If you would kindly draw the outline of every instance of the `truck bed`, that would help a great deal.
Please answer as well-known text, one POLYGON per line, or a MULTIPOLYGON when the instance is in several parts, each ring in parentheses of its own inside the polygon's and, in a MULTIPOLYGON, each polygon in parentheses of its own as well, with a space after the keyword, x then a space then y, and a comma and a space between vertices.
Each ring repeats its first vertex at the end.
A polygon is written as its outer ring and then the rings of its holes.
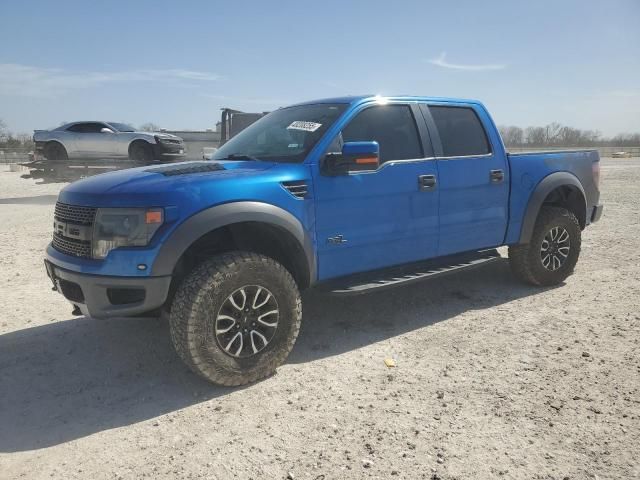
MULTIPOLYGON (((519 153, 507 153, 511 172, 512 183, 509 207, 509 216, 510 220, 506 240, 507 244, 516 243, 519 237, 525 212, 535 189, 546 177, 553 173, 564 172, 577 178, 584 190, 588 210, 598 203, 599 191, 594 179, 594 163, 599 163, 599 155, 597 150, 576 149, 576 150, 518 152, 519 153)), ((587 213, 586 224, 591 220, 587 213)))

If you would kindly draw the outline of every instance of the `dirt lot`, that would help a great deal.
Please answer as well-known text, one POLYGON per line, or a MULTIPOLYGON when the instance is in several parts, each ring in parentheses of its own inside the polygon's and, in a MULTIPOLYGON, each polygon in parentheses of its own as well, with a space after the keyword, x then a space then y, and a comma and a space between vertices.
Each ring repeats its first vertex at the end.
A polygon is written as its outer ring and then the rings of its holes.
POLYGON ((51 289, 43 270, 42 253, 50 237, 52 210, 60 184, 38 185, 0 167, 0 478, 179 478, 328 479, 347 478, 474 479, 497 478, 548 479, 640 479, 640 159, 603 161, 604 219, 584 233, 583 252, 575 274, 559 288, 541 289, 515 284, 505 262, 398 290, 346 300, 309 292, 305 295, 303 329, 290 359, 274 377, 242 389, 211 387, 188 372, 171 349, 167 324, 155 319, 118 319, 99 321, 71 316, 71 307, 51 289), (390 355, 398 366, 389 370, 382 361, 390 355))

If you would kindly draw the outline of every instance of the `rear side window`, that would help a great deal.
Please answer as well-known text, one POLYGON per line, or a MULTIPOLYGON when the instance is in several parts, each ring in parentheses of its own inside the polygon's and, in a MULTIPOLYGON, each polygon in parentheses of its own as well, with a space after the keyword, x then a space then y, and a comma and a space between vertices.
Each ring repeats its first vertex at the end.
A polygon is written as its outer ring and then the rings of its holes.
POLYGON ((359 113, 342 131, 342 142, 367 141, 377 141, 380 148, 380 164, 392 160, 416 159, 423 158, 422 148, 414 118, 409 106, 405 105, 387 105, 383 106, 376 106, 368 108, 359 113))
POLYGON ((85 131, 85 125, 87 124, 76 124, 71 126, 66 130, 73 132, 80 133, 85 131))
POLYGON ((491 152, 488 140, 484 129, 477 115, 471 108, 457 107, 429 106, 429 109, 438 130, 443 150, 443 156, 448 157, 483 155, 491 152))
POLYGON ((101 123, 90 122, 88 123, 82 123, 71 126, 66 130, 78 133, 100 133, 101 129, 106 127, 101 123))

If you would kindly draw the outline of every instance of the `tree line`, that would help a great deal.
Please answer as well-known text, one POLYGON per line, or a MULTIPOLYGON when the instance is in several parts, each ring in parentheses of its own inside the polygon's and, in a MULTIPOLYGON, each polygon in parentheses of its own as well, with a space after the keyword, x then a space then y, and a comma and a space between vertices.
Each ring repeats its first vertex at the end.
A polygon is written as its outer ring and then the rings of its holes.
MULTIPOLYGON (((498 126, 506 147, 547 147, 551 146, 566 147, 631 146, 640 146, 640 133, 631 133, 621 134, 611 137, 604 137, 598 130, 583 130, 566 126, 554 122, 542 127, 531 126, 524 128, 516 126, 498 126)), ((0 148, 34 149, 34 145, 31 134, 22 133, 14 134, 8 131, 4 122, 0 118, 0 148)), ((147 123, 140 126, 140 130, 147 131, 159 131, 159 126, 153 123, 147 123)))
POLYGON ((13 134, 7 130, 5 123, 0 119, 0 148, 32 149, 34 146, 32 135, 24 133, 17 134, 13 134))
POLYGON ((611 137, 604 137, 598 130, 583 130, 563 125, 554 122, 544 126, 532 126, 524 128, 516 126, 498 126, 500 133, 506 146, 511 147, 548 147, 552 146, 565 147, 632 146, 640 146, 640 133, 629 133, 621 134, 611 137))

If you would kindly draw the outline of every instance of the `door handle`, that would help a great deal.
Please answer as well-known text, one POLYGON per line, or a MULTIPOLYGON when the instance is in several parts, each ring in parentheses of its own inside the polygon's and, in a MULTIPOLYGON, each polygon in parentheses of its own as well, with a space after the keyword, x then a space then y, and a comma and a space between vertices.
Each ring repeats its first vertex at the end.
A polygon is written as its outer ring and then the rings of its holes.
POLYGON ((491 170, 490 173, 490 181, 493 183, 501 183, 504 179, 504 171, 500 169, 495 169, 497 170, 491 170))
POLYGON ((423 191, 426 190, 430 190, 435 188, 437 183, 436 176, 434 175, 418 175, 418 181, 419 189, 423 191))

